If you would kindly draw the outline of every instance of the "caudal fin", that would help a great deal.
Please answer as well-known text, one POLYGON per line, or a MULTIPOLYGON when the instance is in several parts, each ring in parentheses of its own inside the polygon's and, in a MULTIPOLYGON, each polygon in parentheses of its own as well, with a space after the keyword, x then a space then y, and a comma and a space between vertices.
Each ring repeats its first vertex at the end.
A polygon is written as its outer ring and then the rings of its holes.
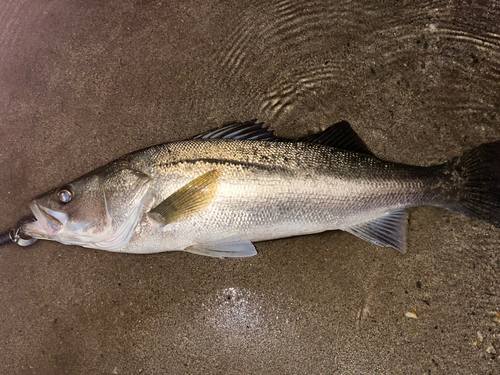
POLYGON ((458 198, 449 208, 453 210, 485 221, 497 227, 500 227, 500 141, 484 144, 448 162, 449 169, 453 183, 457 189, 458 198))

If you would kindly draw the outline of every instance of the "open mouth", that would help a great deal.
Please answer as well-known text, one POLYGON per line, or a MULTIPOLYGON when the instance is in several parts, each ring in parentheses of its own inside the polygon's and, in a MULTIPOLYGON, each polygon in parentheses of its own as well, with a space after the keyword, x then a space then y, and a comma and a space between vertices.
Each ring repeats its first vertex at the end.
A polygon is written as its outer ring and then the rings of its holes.
POLYGON ((44 230, 47 234, 51 235, 55 235, 61 231, 68 217, 67 214, 49 209, 39 205, 34 199, 30 204, 30 207, 37 221, 27 225, 28 231, 40 231, 40 229, 44 230))

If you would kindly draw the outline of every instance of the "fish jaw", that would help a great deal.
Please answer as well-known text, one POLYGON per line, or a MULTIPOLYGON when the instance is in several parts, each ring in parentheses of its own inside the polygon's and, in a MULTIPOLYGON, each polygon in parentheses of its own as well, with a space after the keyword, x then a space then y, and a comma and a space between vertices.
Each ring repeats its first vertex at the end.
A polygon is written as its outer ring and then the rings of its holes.
POLYGON ((40 205, 34 200, 30 203, 30 207, 37 221, 26 224, 24 228, 25 232, 35 237, 39 236, 43 237, 47 237, 55 236, 63 230, 65 224, 68 219, 68 214, 49 209, 40 205))

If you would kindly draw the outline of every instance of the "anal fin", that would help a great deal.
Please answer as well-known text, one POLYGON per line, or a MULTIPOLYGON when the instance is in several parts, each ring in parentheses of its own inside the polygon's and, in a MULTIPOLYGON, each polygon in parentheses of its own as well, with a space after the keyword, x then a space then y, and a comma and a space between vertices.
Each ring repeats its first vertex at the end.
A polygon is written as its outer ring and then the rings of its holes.
POLYGON ((408 215, 406 210, 399 210, 390 213, 387 215, 368 222, 345 229, 348 232, 360 238, 373 243, 379 246, 387 247, 391 247, 403 253, 406 253, 406 243, 407 221, 408 215))
POLYGON ((213 257, 222 258, 238 258, 254 256, 257 252, 253 244, 249 241, 233 241, 231 242, 215 242, 205 243, 188 247, 185 251, 196 254, 213 257))

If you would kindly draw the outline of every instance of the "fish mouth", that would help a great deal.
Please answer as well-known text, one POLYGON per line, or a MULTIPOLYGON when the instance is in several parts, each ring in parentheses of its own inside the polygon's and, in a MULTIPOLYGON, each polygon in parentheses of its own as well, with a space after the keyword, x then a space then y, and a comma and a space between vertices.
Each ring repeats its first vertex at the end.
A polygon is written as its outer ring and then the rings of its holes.
POLYGON ((34 200, 30 204, 30 208, 38 221, 26 224, 26 232, 36 234, 41 234, 45 233, 52 236, 57 234, 63 229, 64 225, 68 218, 67 214, 49 209, 40 205, 34 200))

